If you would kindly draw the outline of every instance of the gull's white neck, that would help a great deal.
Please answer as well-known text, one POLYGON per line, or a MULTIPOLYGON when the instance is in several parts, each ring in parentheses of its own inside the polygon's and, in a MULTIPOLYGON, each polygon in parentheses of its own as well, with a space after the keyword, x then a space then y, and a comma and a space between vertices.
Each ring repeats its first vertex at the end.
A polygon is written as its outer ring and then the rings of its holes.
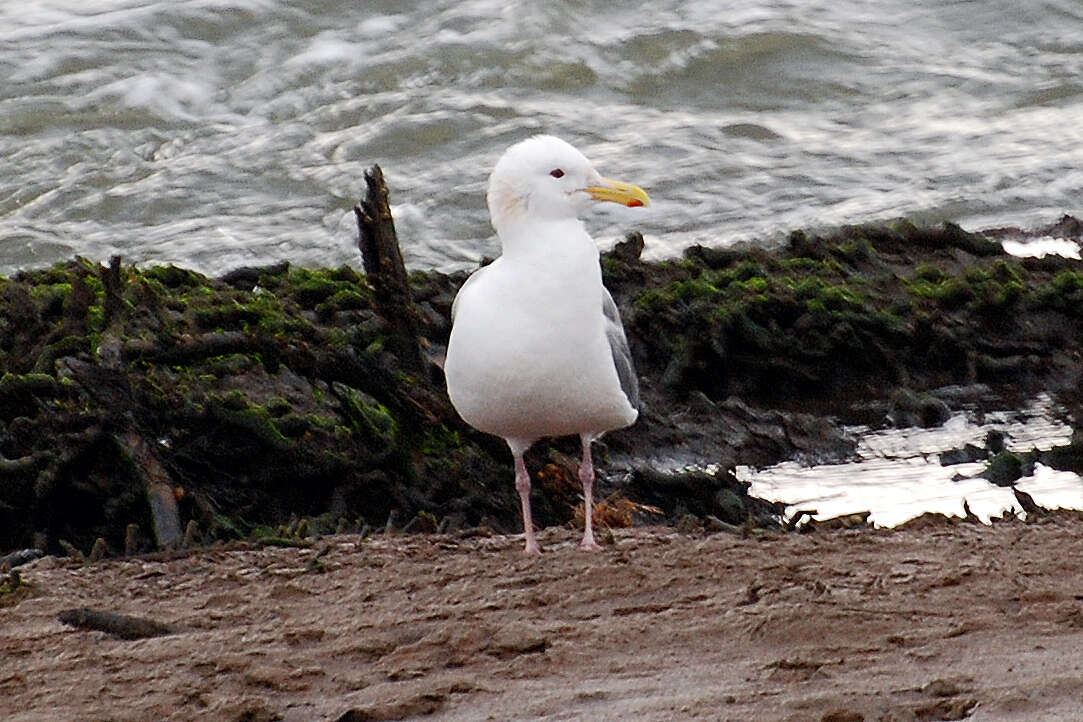
POLYGON ((592 259, 596 265, 600 253, 594 241, 577 218, 553 219, 543 219, 531 218, 502 225, 498 232, 502 245, 502 255, 510 259, 530 259, 530 263, 546 265, 553 263, 560 265, 564 263, 582 264, 592 259))

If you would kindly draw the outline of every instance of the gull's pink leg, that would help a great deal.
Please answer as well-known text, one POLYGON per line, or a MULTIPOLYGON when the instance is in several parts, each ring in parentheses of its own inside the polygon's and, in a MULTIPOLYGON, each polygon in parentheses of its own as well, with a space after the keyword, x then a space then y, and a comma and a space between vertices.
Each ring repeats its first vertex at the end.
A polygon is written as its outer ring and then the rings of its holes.
POLYGON ((593 488, 595 476, 592 460, 591 445, 591 439, 588 435, 581 436, 583 453, 579 471, 579 477, 583 487, 585 529, 583 537, 579 548, 586 551, 595 551, 601 549, 594 539, 592 518, 593 514, 593 488))
POLYGON ((526 540, 524 553, 528 555, 540 555, 540 549, 536 540, 533 528, 530 501, 531 480, 523 459, 522 453, 513 451, 515 470, 515 485, 520 497, 524 524, 525 540, 526 540))

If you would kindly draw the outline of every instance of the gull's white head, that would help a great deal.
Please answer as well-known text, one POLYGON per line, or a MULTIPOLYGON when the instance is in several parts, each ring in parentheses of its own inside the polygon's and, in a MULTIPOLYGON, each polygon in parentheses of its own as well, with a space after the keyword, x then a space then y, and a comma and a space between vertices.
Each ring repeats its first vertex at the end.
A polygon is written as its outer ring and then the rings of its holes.
POLYGON ((554 136, 538 135, 511 146, 498 161, 490 177, 487 199, 492 223, 498 234, 524 220, 558 220, 575 218, 594 201, 610 201, 632 207, 649 205, 649 198, 643 190, 633 185, 602 177, 584 155, 568 143, 554 136))

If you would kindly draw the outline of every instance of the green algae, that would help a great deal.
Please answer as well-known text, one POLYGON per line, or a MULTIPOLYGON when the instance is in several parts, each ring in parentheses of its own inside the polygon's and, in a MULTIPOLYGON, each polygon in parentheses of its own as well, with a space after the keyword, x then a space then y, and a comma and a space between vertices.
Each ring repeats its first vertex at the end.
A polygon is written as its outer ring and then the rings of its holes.
POLYGON ((208 395, 207 412, 210 418, 251 434, 258 440, 263 447, 279 452, 292 450, 293 440, 282 434, 271 415, 262 407, 249 405, 242 392, 231 392, 223 397, 212 393, 208 395))
POLYGON ((400 424, 395 414, 385 405, 355 389, 341 386, 339 393, 341 408, 347 422, 362 438, 372 440, 383 440, 387 443, 393 445, 399 437, 400 424))
POLYGON ((14 374, 6 371, 0 379, 0 395, 6 396, 27 395, 50 398, 56 396, 59 392, 59 387, 57 379, 52 374, 40 373, 14 374))
POLYGON ((438 456, 458 450, 463 444, 463 437, 459 429, 451 429, 445 424, 439 424, 427 428, 420 447, 421 453, 427 456, 438 456))
POLYGON ((1083 317, 1083 272, 1068 270, 1063 270, 1037 290, 1037 303, 1039 307, 1077 317, 1083 317))
POLYGON ((336 308, 351 306, 355 308, 365 308, 371 304, 371 292, 367 283, 355 270, 347 266, 341 266, 334 269, 292 269, 287 278, 291 297, 304 309, 315 310, 322 304, 329 304, 336 308))
POLYGON ((208 285, 208 279, 199 273, 170 264, 165 266, 157 265, 142 270, 141 275, 145 278, 156 282, 169 289, 199 288, 208 285))
POLYGON ((992 265, 967 267, 961 274, 951 274, 938 267, 928 264, 920 264, 904 284, 909 293, 919 299, 930 301, 947 310, 954 310, 966 307, 980 313, 1001 313, 1032 295, 1027 285, 1022 267, 1017 263, 998 258, 992 265))
POLYGON ((229 303, 198 309, 193 313, 196 326, 201 329, 212 330, 247 330, 250 326, 259 324, 265 318, 266 310, 258 307, 254 304, 244 304, 233 301, 229 303))
POLYGON ((905 285, 908 291, 917 298, 932 301, 938 305, 950 310, 963 307, 975 297, 974 291, 965 280, 948 275, 937 269, 935 273, 931 270, 926 269, 921 273, 916 273, 905 285))

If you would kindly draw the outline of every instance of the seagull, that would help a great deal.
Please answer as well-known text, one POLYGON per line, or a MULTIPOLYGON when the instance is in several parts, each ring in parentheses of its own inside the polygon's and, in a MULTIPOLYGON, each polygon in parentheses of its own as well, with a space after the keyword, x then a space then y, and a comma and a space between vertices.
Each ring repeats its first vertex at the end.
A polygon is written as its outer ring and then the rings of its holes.
POLYGON ((583 488, 585 528, 580 549, 599 550, 592 529, 594 470, 590 444, 607 431, 632 425, 638 416, 638 383, 618 309, 602 280, 598 248, 578 217, 594 202, 613 202, 635 208, 650 203, 647 192, 631 184, 602 177, 583 154, 563 139, 540 134, 509 147, 490 175, 487 199, 492 224, 502 245, 502 256, 472 274, 458 292, 452 308, 452 327, 444 367, 449 398, 461 417, 474 428, 504 438, 514 458, 515 485, 521 501, 526 555, 540 554, 532 522, 530 503, 531 480, 522 455, 541 437, 578 435, 583 446, 579 475, 583 488))

